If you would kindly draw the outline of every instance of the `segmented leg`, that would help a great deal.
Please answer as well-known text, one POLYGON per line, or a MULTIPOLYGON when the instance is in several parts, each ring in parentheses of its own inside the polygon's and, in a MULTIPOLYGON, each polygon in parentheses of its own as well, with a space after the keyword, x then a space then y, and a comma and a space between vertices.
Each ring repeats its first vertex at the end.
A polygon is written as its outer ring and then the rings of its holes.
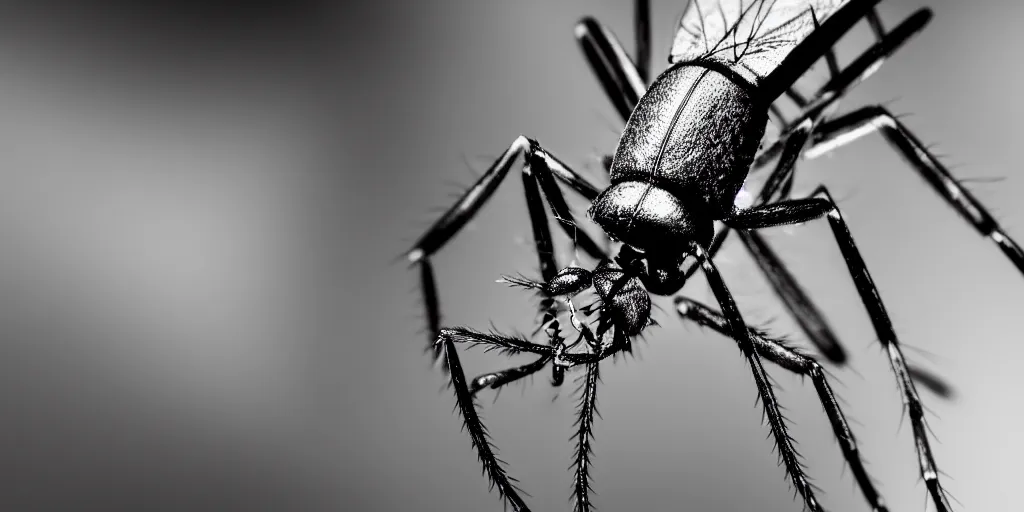
POLYGON ((433 268, 429 258, 424 257, 420 262, 420 272, 421 292, 426 312, 428 335, 431 341, 427 346, 426 351, 432 352, 434 360, 442 356, 443 350, 434 342, 439 334, 441 321, 439 301, 436 285, 436 279, 434 275, 433 268))
MULTIPOLYGON (((439 331, 438 341, 444 353, 452 354, 447 360, 460 408, 485 467, 491 479, 516 510, 525 510, 525 504, 515 495, 515 500, 508 498, 515 490, 494 455, 472 400, 472 394, 483 387, 492 385, 502 379, 515 380, 516 376, 531 373, 530 369, 543 367, 550 360, 559 361, 559 356, 553 347, 534 344, 513 338, 454 330, 439 331), (541 355, 535 362, 503 372, 489 374, 494 380, 485 382, 475 379, 471 391, 467 385, 454 349, 453 340, 459 341, 458 336, 462 336, 461 341, 494 345, 510 352, 527 351, 541 355), (504 485, 495 477, 505 475, 504 485)), ((428 321, 432 331, 436 331, 440 317, 433 277, 428 258, 454 235, 487 199, 507 172, 512 160, 521 152, 528 151, 524 180, 525 185, 533 155, 527 150, 529 139, 519 138, 487 173, 417 244, 408 254, 410 261, 421 263, 421 276, 425 294, 430 293, 433 297, 427 299, 428 321), (495 183, 491 184, 487 181, 489 175, 495 183)), ((703 248, 695 248, 714 291, 726 315, 723 325, 728 324, 728 332, 736 339, 751 365, 768 418, 788 471, 811 510, 820 510, 793 451, 774 395, 758 356, 759 347, 755 336, 748 333, 735 303, 703 248)), ((645 54, 649 51, 649 31, 645 30, 647 1, 638 0, 637 4, 637 66, 633 66, 612 35, 597 24, 587 27, 581 41, 587 51, 584 39, 589 39, 590 53, 587 58, 596 69, 601 66, 612 79, 600 79, 625 119, 643 92, 647 74, 645 54), (604 44, 597 40, 601 37, 592 34, 603 34, 604 44)), ((537 224, 542 220, 546 231, 547 224, 537 186, 543 191, 563 228, 573 224, 571 216, 559 214, 557 202, 564 204, 564 199, 554 182, 552 176, 565 182, 589 199, 593 198, 598 192, 580 177, 549 155, 540 150, 540 162, 556 162, 556 166, 549 166, 549 172, 542 177, 538 174, 531 182, 536 200, 531 200, 529 191, 527 197, 543 272, 545 263, 538 234, 537 224), (535 216, 533 204, 541 214, 535 216)), ((593 374, 596 387, 597 362, 621 349, 610 347, 592 354, 562 354, 561 361, 573 364, 588 364, 586 383, 593 374)), ((820 96, 807 102, 807 112, 818 111, 812 117, 819 116, 824 104, 833 101, 842 94, 833 92, 832 97, 823 102, 820 96)), ((577 507, 583 502, 589 509, 589 502, 585 494, 588 487, 584 485, 582 495, 577 484, 577 507)), ((577 483, 582 470, 585 475, 587 465, 577 461, 577 483)), ((832 54, 829 48, 825 55, 834 71, 832 54)), ((906 380, 913 388, 909 376, 913 370, 905 368, 906 380)), ((872 23, 872 27, 878 34, 882 33, 880 24, 872 23)), ((789 188, 785 185, 792 182, 787 179, 781 182, 783 193, 789 188)), ((793 280, 787 273, 779 278, 785 282, 793 280)), ((802 97, 794 91, 789 95, 802 102, 802 97)), ((552 269, 556 268, 552 259, 547 266, 552 269)), ((874 14, 872 10, 867 15, 870 23, 874 14)), ((550 233, 545 237, 550 248, 550 233)), ((865 0, 857 3, 873 3, 873 0, 865 0)), ((583 446, 581 426, 580 448, 583 446)), ((589 402, 584 395, 584 404, 589 402)))
POLYGON ((807 158, 812 158, 846 144, 868 133, 878 132, 908 161, 916 172, 952 207, 983 236, 992 240, 1020 272, 1024 273, 1024 251, 1006 232, 986 209, 968 190, 964 188, 925 146, 887 110, 880 106, 863 108, 822 124, 814 134, 813 145, 803 154, 807 158))
POLYGON ((499 371, 485 374, 477 377, 472 380, 470 384, 470 393, 474 395, 484 388, 499 389, 506 385, 531 375, 543 369, 551 359, 549 356, 541 356, 533 362, 499 371))
POLYGON ((850 0, 838 9, 789 52, 779 65, 758 83, 758 94, 767 101, 773 101, 790 88, 817 61, 829 52, 842 36, 846 34, 858 21, 874 12, 874 6, 881 0, 850 0))
POLYGON ((493 488, 497 488, 500 496, 517 512, 529 512, 528 508, 515 485, 516 480, 508 475, 502 463, 495 454, 496 450, 479 415, 475 401, 467 386, 466 378, 453 342, 459 334, 463 334, 461 341, 482 342, 464 334, 445 329, 440 331, 436 341, 444 355, 452 387, 454 391, 460 413, 464 421, 465 428, 469 433, 484 470, 493 488))
POLYGON ((820 512, 822 508, 814 495, 813 489, 806 476, 793 444, 772 387, 755 347, 755 343, 732 296, 706 250, 695 244, 692 250, 700 263, 709 284, 717 300, 721 307, 727 323, 729 335, 738 343, 751 368, 760 397, 782 461, 794 486, 803 498, 806 505, 811 512, 820 512))
MULTIPOLYGON (((879 36, 879 40, 838 73, 832 76, 828 82, 820 88, 806 104, 799 115, 789 125, 794 126, 808 119, 816 123, 823 115, 826 109, 834 104, 844 96, 846 92, 868 78, 884 64, 885 60, 897 51, 913 36, 921 31, 930 22, 932 14, 929 9, 923 8, 911 15, 890 32, 879 36)), ((779 154, 785 146, 789 133, 785 131, 778 139, 767 144, 755 159, 754 170, 762 168, 779 154)))
MULTIPOLYGON (((647 89, 646 80, 610 30, 593 18, 585 17, 576 25, 575 35, 587 61, 605 92, 624 121, 628 119, 636 105, 647 89)), ((638 15, 641 8, 637 7, 638 15)))
POLYGON ((938 512, 949 512, 950 506, 946 494, 940 483, 934 458, 928 439, 923 407, 912 377, 912 373, 906 362, 891 321, 865 263, 837 206, 826 188, 822 186, 818 188, 810 198, 786 201, 749 209, 734 216, 726 222, 734 228, 749 230, 780 225, 801 223, 825 215, 862 301, 867 310, 878 338, 889 356, 890 365, 895 375, 910 417, 921 473, 938 512))
POLYGON ((592 451, 593 428, 596 412, 596 393, 599 380, 599 362, 621 349, 623 338, 617 335, 613 338, 613 342, 605 346, 600 345, 586 326, 581 326, 594 353, 567 354, 564 340, 560 339, 557 346, 541 345, 517 337, 483 333, 461 328, 441 330, 437 342, 445 354, 458 406, 484 469, 493 487, 497 487, 501 497, 517 511, 529 510, 519 495, 521 491, 515 487, 516 480, 508 475, 482 422, 459 360, 454 343, 467 343, 471 346, 480 345, 507 355, 529 352, 541 355, 541 360, 548 361, 554 359, 560 367, 564 368, 578 364, 586 365, 586 371, 579 390, 580 400, 577 417, 575 438, 577 443, 575 456, 574 491, 575 511, 580 512, 590 512, 592 505, 590 499, 591 486, 590 469, 590 458, 592 451))
MULTIPOLYGON (((759 354, 766 359, 792 372, 810 377, 844 456, 866 500, 874 512, 883 512, 887 511, 883 501, 866 470, 857 448, 856 441, 820 364, 812 358, 800 353, 783 342, 767 337, 764 333, 749 328, 749 334, 759 354)), ((678 313, 684 318, 694 321, 702 326, 709 327, 724 335, 729 336, 730 332, 727 320, 720 314, 697 302, 683 297, 677 297, 675 301, 678 313)))
MULTIPOLYGON (((432 255, 449 241, 477 212, 488 200, 507 174, 517 156, 525 153, 524 180, 534 180, 541 185, 563 228, 575 228, 569 221, 572 217, 566 206, 562 212, 560 207, 565 204, 564 197, 550 178, 554 177, 562 181, 588 199, 594 199, 599 191, 584 178, 547 152, 534 140, 519 136, 472 187, 422 236, 406 254, 410 262, 414 263, 432 255), (534 179, 534 166, 536 175, 534 179)), ((579 238, 578 243, 584 250, 593 255, 600 254, 600 249, 584 234, 568 230, 570 236, 579 238)))
MULTIPOLYGON (((767 242, 758 233, 746 230, 739 235, 741 240, 763 272, 776 294, 783 302, 801 329, 822 355, 834 363, 841 364, 845 362, 847 357, 833 330, 823 315, 767 242)), ((791 128, 786 145, 777 163, 777 169, 793 167, 810 136, 814 124, 809 120, 805 120, 791 128)), ((788 186, 780 181, 769 181, 762 189, 760 196, 755 204, 766 204, 774 188, 786 188, 788 186)), ((725 241, 723 236, 712 243, 725 241)), ((792 173, 775 173, 792 177, 792 173)), ((721 233, 727 234, 728 223, 721 233)))
MULTIPOLYGON (((931 19, 931 11, 920 9, 887 34, 883 32, 876 13, 872 8, 867 17, 879 40, 850 64, 837 73, 808 101, 794 91, 787 94, 804 107, 802 113, 790 122, 786 122, 783 134, 775 141, 769 144, 755 159, 754 170, 764 167, 778 156, 778 160, 753 205, 762 205, 789 196, 796 163, 809 145, 822 124, 825 110, 852 88, 879 68, 890 55, 900 48, 915 34, 922 30, 931 19)), ((773 289, 811 342, 832 362, 841 363, 847 358, 827 321, 767 243, 757 233, 749 232, 741 236, 742 241, 768 279, 773 289)), ((711 254, 716 254, 728 236, 731 228, 724 226, 718 230, 710 247, 711 254)), ((696 264, 688 263, 685 273, 688 277, 696 271, 696 264)), ((824 54, 827 58, 831 51, 830 47, 824 54)))
MULTIPOLYGON (((586 58, 605 91, 624 120, 628 118, 646 89, 642 74, 630 60, 622 46, 611 31, 592 18, 585 18, 576 26, 576 35, 586 58)), ((785 267, 777 263, 779 260, 767 243, 754 233, 744 239, 747 248, 804 332, 826 357, 836 363, 843 363, 846 357, 833 331, 820 312, 785 267)), ((649 26, 649 7, 645 1, 639 0, 635 3, 638 62, 646 62, 641 51, 645 44, 641 41, 649 36, 642 27, 649 26)), ((799 93, 789 87, 786 92, 798 102, 805 101, 799 93)), ((606 157, 603 162, 605 169, 610 169, 611 157, 606 157)), ((800 147, 791 160, 796 161, 800 147)), ((724 239, 715 241, 720 245, 724 239)), ((782 121, 781 113, 776 113, 782 121)))
MULTIPOLYGON (((519 155, 524 154, 522 180, 542 276, 547 280, 552 279, 557 271, 547 213, 541 198, 541 190, 562 229, 586 252, 596 257, 604 255, 602 249, 584 232, 575 228, 574 218, 556 181, 561 181, 588 200, 597 196, 598 190, 584 178, 542 148, 536 141, 520 136, 441 218, 422 236, 406 254, 409 261, 420 266, 420 278, 431 342, 437 338, 441 316, 435 278, 429 258, 445 245, 478 211, 488 200, 506 176, 519 155)), ((545 299, 541 303, 542 325, 557 330, 553 300, 545 299)), ((558 385, 562 380, 561 370, 556 370, 552 380, 558 385)), ((442 354, 435 344, 431 344, 436 358, 442 354)))
POLYGON ((638 73, 643 83, 650 83, 651 45, 650 12, 649 0, 636 0, 634 3, 634 32, 636 48, 636 64, 638 73))
POLYGON ((599 379, 599 363, 595 362, 586 365, 586 371, 579 389, 580 403, 578 407, 576 423, 577 431, 574 435, 577 444, 574 458, 575 470, 573 483, 575 512, 590 512, 592 508, 589 494, 592 490, 592 479, 590 475, 590 457, 593 452, 592 446, 593 428, 596 410, 596 396, 599 379))
MULTIPOLYGON (((813 158, 851 142, 869 133, 878 132, 905 158, 922 178, 980 234, 992 240, 1019 271, 1024 273, 1024 251, 976 198, 964 188, 925 146, 891 114, 881 106, 870 106, 813 126, 810 119, 806 119, 792 130, 783 149, 775 170, 769 177, 755 204, 765 204, 788 196, 787 183, 791 183, 795 162, 798 157, 813 158)), ((784 282, 778 283, 772 277, 787 271, 783 265, 775 265, 769 253, 757 259, 762 268, 774 266, 774 270, 766 268, 766 273, 775 290, 792 311, 804 310, 803 314, 796 317, 806 332, 809 326, 826 325, 823 317, 805 308, 784 282)), ((945 384, 915 370, 914 378, 943 396, 949 396, 949 390, 945 384)), ((741 236, 746 246, 753 251, 758 251, 763 242, 750 232, 741 236)), ((728 232, 727 225, 716 237, 711 250, 720 246, 728 232)), ((812 336, 808 336, 822 350, 821 336, 812 336)), ((795 284, 795 278, 787 282, 795 284)))
POLYGON ((748 232, 739 232, 738 236, 759 265, 770 284, 791 313, 793 319, 820 353, 831 362, 840 365, 845 364, 847 357, 846 353, 823 314, 800 287, 795 278, 779 257, 759 234, 748 232))

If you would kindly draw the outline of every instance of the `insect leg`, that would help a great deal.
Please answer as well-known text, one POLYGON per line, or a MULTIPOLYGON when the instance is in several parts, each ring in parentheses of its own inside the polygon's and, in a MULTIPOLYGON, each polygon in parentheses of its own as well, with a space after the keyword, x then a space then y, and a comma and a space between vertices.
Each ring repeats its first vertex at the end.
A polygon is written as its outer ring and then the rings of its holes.
POLYGON ((429 258, 425 257, 419 261, 420 273, 420 287, 426 313, 427 325, 429 341, 425 351, 432 352, 435 362, 442 354, 441 348, 434 342, 440 332, 440 328, 441 316, 436 281, 432 265, 429 258))
MULTIPOLYGON (((585 17, 575 26, 575 35, 588 63, 600 82, 604 90, 623 120, 627 120, 641 97, 646 91, 646 81, 612 32, 593 18, 585 17)), ((637 6, 637 15, 641 9, 639 3, 647 3, 640 0, 637 6)), ((641 37, 639 30, 640 21, 638 20, 638 38, 641 37)))
MULTIPOLYGON (((788 127, 781 136, 758 154, 753 165, 755 171, 780 157, 754 204, 764 204, 779 195, 788 197, 796 162, 804 150, 809 137, 815 131, 827 107, 843 96, 847 90, 867 78, 883 64, 885 60, 901 47, 915 34, 921 31, 931 19, 931 11, 923 8, 911 15, 890 32, 883 34, 880 23, 871 22, 878 17, 872 8, 867 17, 880 40, 863 53, 818 91, 802 112, 788 127)), ((809 339, 833 362, 842 362, 845 355, 830 347, 839 347, 831 330, 823 316, 813 305, 788 271, 780 264, 768 245, 755 232, 743 238, 744 243, 767 277, 776 292, 809 339)), ((717 254, 730 232, 729 226, 723 226, 716 234, 710 248, 711 255, 717 254)), ((690 263, 683 273, 688 277, 696 271, 697 265, 690 263)))
POLYGON ((781 133, 787 131, 789 126, 789 122, 787 121, 786 117, 778 106, 774 103, 769 106, 769 113, 774 117, 780 128, 781 133))
POLYGON ((751 208, 746 210, 740 211, 724 221, 728 225, 735 229, 748 231, 783 225, 799 224, 822 217, 831 212, 834 206, 827 201, 816 198, 789 200, 751 208))
MULTIPOLYGON (((505 177, 520 153, 526 153, 523 171, 524 189, 542 274, 546 280, 553 278, 558 269, 553 257, 553 246, 545 209, 538 190, 539 183, 563 229, 587 252, 600 257, 604 254, 585 232, 577 230, 563 196, 554 179, 560 180, 585 198, 592 199, 598 195, 597 188, 530 139, 520 136, 513 143, 469 190, 427 231, 406 254, 410 262, 420 264, 420 282, 426 308, 430 341, 436 339, 440 323, 440 311, 435 277, 429 258, 441 248, 465 225, 488 200, 505 177)), ((554 318, 552 302, 542 303, 545 323, 554 318)), ((436 346, 432 344, 436 356, 441 355, 436 346)))
POLYGON ((594 419, 596 411, 596 399, 597 385, 600 380, 599 373, 599 363, 595 362, 586 365, 586 371, 579 389, 580 399, 576 421, 577 431, 575 435, 577 445, 575 453, 574 494, 575 512, 590 512, 592 509, 589 495, 592 490, 592 479, 590 473, 590 456, 593 452, 592 444, 594 419))
POLYGON ((498 389, 508 384, 533 374, 544 368, 551 359, 550 357, 545 355, 532 362, 519 366, 485 374, 477 377, 472 380, 470 384, 470 393, 474 395, 481 390, 485 388, 498 389))
MULTIPOLYGON (((649 0, 635 0, 634 5, 634 29, 636 45, 636 62, 631 61, 612 32, 594 19, 589 17, 585 18, 578 23, 576 29, 576 37, 589 64, 624 121, 628 119, 639 100, 646 91, 650 78, 651 44, 649 0)), ((610 169, 612 158, 609 154, 602 158, 602 165, 606 170, 610 169)))
MULTIPOLYGON (((425 257, 431 256, 442 247, 469 221, 491 196, 506 176, 516 157, 525 152, 528 166, 536 162, 541 164, 539 171, 544 171, 567 184, 576 191, 588 199, 594 199, 600 191, 583 177, 570 169, 540 147, 538 143, 524 136, 519 136, 482 176, 466 192, 414 245, 406 254, 409 261, 415 263, 425 257)), ((524 174, 529 174, 528 170, 524 169, 524 174)), ((570 236, 576 235, 570 231, 570 236)))
POLYGON ((635 8, 634 15, 634 30, 636 46, 636 60, 637 70, 642 82, 645 83, 650 83, 651 41, 650 14, 650 4, 649 0, 637 0, 633 3, 635 8))
MULTIPOLYGON (((812 358, 800 353, 782 342, 768 337, 763 333, 750 328, 749 333, 758 353, 766 359, 788 370, 811 378, 818 395, 843 454, 866 500, 874 512, 883 512, 887 510, 881 497, 875 488, 860 456, 855 439, 836 398, 827 380, 822 366, 812 358)), ((680 296, 675 299, 677 312, 683 317, 728 336, 730 332, 726 319, 718 313, 699 303, 680 296)))
MULTIPOLYGON (((515 485, 516 480, 508 475, 502 463, 495 454, 495 448, 479 415, 476 404, 466 382, 466 378, 454 345, 455 341, 489 345, 508 352, 516 352, 520 350, 515 341, 524 344, 529 343, 514 338, 483 334, 465 330, 442 329, 436 341, 444 355, 450 378, 450 382, 455 394, 458 408, 475 449, 492 486, 497 488, 500 496, 518 512, 525 512, 530 510, 520 496, 520 492, 515 485)), ((541 350, 551 350, 547 347, 535 345, 541 350)))
POLYGON ((888 354, 890 365, 895 375, 910 417, 921 473, 937 510, 943 512, 951 510, 948 499, 938 479, 938 472, 927 436, 923 407, 912 377, 912 373, 906 362, 890 319, 873 281, 839 209, 824 186, 817 189, 811 198, 788 201, 751 209, 728 220, 735 228, 748 229, 803 222, 817 214, 825 214, 861 299, 868 312, 877 336, 888 354))
MULTIPOLYGON (((523 173, 523 183, 541 265, 542 277, 545 283, 551 281, 558 271, 551 238, 537 185, 544 194, 557 220, 567 234, 591 256, 600 259, 605 257, 604 251, 595 244, 586 233, 577 229, 574 218, 564 198, 553 177, 557 173, 575 175, 570 169, 545 151, 534 141, 530 141, 531 145, 525 157, 523 173)), ((542 314, 540 326, 547 329, 550 340, 558 339, 560 326, 556 317, 557 312, 554 297, 543 297, 540 303, 542 314)), ((544 367, 545 363, 541 363, 539 359, 522 371, 509 374, 495 383, 505 380, 505 384, 523 378, 544 367)), ((553 386, 560 386, 564 381, 564 367, 553 364, 551 381, 553 386)), ((588 191, 584 196, 591 200, 596 196, 591 196, 588 191)))
MULTIPOLYGON (((832 329, 821 312, 809 298, 803 289, 763 238, 754 231, 740 232, 741 240, 756 261, 775 292, 781 299, 804 333, 825 357, 834 363, 841 364, 846 361, 846 355, 832 329)), ((814 127, 812 120, 805 120, 793 127, 777 164, 776 170, 762 189, 756 204, 767 203, 777 189, 788 190, 791 185, 792 170, 814 127), (775 181, 771 179, 775 177, 782 177, 775 181)), ((728 223, 712 243, 722 244, 728 232, 728 223)))
MULTIPOLYGON (((554 347, 532 344, 520 339, 503 336, 478 333, 464 329, 446 330, 470 342, 489 345, 495 349, 511 352, 526 350, 544 354, 539 360, 526 366, 539 364, 542 368, 549 360, 561 358, 561 364, 566 366, 585 365, 586 371, 578 389, 580 401, 577 411, 576 432, 574 436, 577 445, 574 457, 575 470, 573 483, 575 510, 579 512, 588 512, 592 510, 589 492, 593 491, 590 470, 590 456, 593 452, 592 443, 594 422, 597 411, 596 400, 597 385, 600 380, 599 373, 599 362, 621 350, 624 345, 618 335, 612 345, 596 353, 585 353, 571 354, 554 347)), ((479 378, 471 384, 470 395, 488 383, 478 384, 479 378)))
POLYGON ((793 84, 847 32, 862 18, 868 14, 880 0, 850 0, 837 10, 795 47, 788 54, 778 66, 758 84, 758 94, 766 101, 773 101, 793 84))
POLYGON ((775 292, 780 298, 791 315, 808 338, 821 354, 834 364, 843 365, 847 359, 846 353, 824 315, 809 297, 776 253, 758 233, 740 232, 739 237, 759 266, 775 292))
MULTIPOLYGON (((846 354, 826 319, 767 242, 756 232, 740 233, 740 239, 759 267, 786 308, 808 338, 827 359, 836 364, 843 364, 846 360, 846 354)), ((786 142, 786 147, 777 163, 777 168, 791 168, 796 162, 809 135, 812 126, 810 121, 805 120, 794 128, 786 142)), ((714 254, 724 241, 731 228, 726 225, 717 233, 710 250, 714 254)), ((763 204, 766 200, 763 195, 769 187, 776 188, 778 184, 767 183, 762 190, 762 197, 754 204, 763 204)), ((696 263, 686 270, 688 276, 696 271, 696 263)), ((789 176, 793 173, 774 173, 779 176, 789 176)))
POLYGON ((815 498, 812 487, 808 481, 790 436, 773 389, 756 350, 754 342, 732 296, 706 250, 698 245, 694 245, 694 254, 700 262, 708 282, 728 322, 728 332, 737 342, 750 365, 761 400, 778 449, 780 457, 794 486, 804 499, 806 506, 813 512, 820 512, 822 508, 815 498))
MULTIPOLYGON (((631 61, 613 33, 590 16, 578 22, 576 29, 576 37, 589 64, 624 121, 628 119, 639 100, 644 94, 650 81, 651 41, 649 0, 635 0, 634 5, 634 29, 636 48, 636 62, 631 61)), ((601 161, 606 171, 610 169, 612 159, 611 155, 605 155, 601 161)))
POLYGON ((900 152, 918 174, 951 206, 982 235, 991 239, 1020 271, 1024 274, 1024 251, 1005 231, 981 203, 953 177, 950 173, 903 124, 880 105, 863 108, 822 124, 814 135, 812 144, 805 153, 806 158, 813 158, 852 141, 866 134, 877 131, 883 135, 893 148, 900 152))
MULTIPOLYGON (((846 92, 868 78, 884 64, 885 60, 899 49, 914 35, 923 30, 933 16, 929 9, 923 8, 907 18, 891 31, 879 37, 879 41, 866 50, 819 89, 801 112, 789 126, 795 127, 801 122, 809 119, 813 122, 817 122, 827 108, 844 96, 846 92)), ((789 136, 789 131, 785 131, 778 139, 768 145, 755 158, 753 169, 759 169, 765 166, 782 151, 789 136)), ((874 10, 867 16, 870 22, 874 10)))

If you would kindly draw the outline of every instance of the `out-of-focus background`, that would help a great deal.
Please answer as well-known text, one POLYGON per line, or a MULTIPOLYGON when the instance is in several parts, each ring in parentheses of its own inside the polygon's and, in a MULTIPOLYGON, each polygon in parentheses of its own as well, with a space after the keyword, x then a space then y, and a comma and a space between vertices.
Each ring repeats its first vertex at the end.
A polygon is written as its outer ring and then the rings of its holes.
MULTIPOLYGON (((0 462, 0 508, 7 510, 497 510, 439 372, 429 365, 415 273, 396 258, 520 132, 535 138, 578 170, 601 181, 600 156, 612 150, 622 125, 587 69, 571 35, 581 15, 596 15, 632 46, 631 2, 374 2, 354 7, 330 2, 48 2, 6 2, 0 10, 0 324, 0 462)), ((953 383, 957 396, 947 403, 925 392, 938 463, 960 510, 1010 510, 1018 506, 1010 491, 1024 475, 1019 467, 1023 347, 1017 339, 1024 280, 991 243, 978 237, 875 135, 801 167, 797 192, 826 182, 836 195, 876 279, 911 359, 953 383)), ((665 300, 635 360, 604 365, 596 438, 596 505, 606 510, 794 510, 800 507, 776 465, 747 368, 731 340, 679 324, 665 300)), ((844 101, 845 108, 883 102, 938 151, 1019 240, 1024 240, 1024 181, 1018 171, 1024 75, 1017 66, 1022 8, 1007 3, 886 0, 880 10, 890 27, 923 5, 936 11, 931 26, 844 101)), ((771 240, 826 313, 849 349, 851 368, 833 370, 858 440, 891 510, 923 510, 926 500, 899 394, 825 224, 770 231, 771 240)), ((534 315, 528 294, 493 283, 502 273, 536 273, 520 184, 514 173, 481 215, 435 259, 446 324, 529 332, 534 315)), ((480 400, 494 439, 538 511, 569 509, 573 386, 552 389, 544 377, 480 400)), ((770 366, 807 463, 829 511, 865 510, 809 384, 770 366)), ((745 254, 730 244, 719 261, 748 319, 805 343, 745 254)), ((661 67, 683 2, 654 2, 654 52, 661 67)), ((471 352, 462 357, 472 375, 508 365, 501 357, 471 352)), ((838 49, 844 63, 868 44, 869 31, 860 26, 838 49)), ((684 291, 707 301, 704 280, 696 277, 684 291)), ((561 262, 572 260, 572 249, 562 239, 561 262)))

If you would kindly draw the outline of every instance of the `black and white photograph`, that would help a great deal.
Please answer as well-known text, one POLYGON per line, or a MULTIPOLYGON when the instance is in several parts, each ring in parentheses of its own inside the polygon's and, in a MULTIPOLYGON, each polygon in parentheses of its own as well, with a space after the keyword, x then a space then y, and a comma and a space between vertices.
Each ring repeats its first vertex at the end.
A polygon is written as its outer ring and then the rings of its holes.
POLYGON ((11 0, 0 7, 0 332, 0 469, 0 509, 16 511, 668 511, 953 512, 1017 510, 1024 455, 1024 339, 1024 175, 1021 170, 1024 6, 992 0, 656 0, 288 2, 11 0))

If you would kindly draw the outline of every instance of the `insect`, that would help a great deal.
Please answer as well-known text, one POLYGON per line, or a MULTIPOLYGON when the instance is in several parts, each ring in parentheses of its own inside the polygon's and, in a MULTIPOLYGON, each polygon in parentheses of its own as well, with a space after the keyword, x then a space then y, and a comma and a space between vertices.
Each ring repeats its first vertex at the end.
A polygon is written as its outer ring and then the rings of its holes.
POLYGON ((497 389, 550 366, 554 385, 563 384, 567 369, 583 368, 576 437, 574 496, 577 511, 591 510, 589 463, 600 362, 631 349, 631 339, 651 326, 651 295, 674 296, 698 268, 706 275, 720 311, 684 297, 675 298, 679 316, 733 337, 748 363, 785 470, 809 510, 822 510, 800 462, 761 359, 811 378, 845 458, 866 501, 873 510, 887 510, 860 457, 854 437, 819 362, 748 326, 713 259, 729 233, 735 231, 812 343, 830 362, 843 363, 846 354, 819 311, 756 230, 826 218, 894 374, 908 413, 922 476, 937 511, 951 510, 932 452, 917 384, 939 387, 933 378, 908 365, 887 312, 839 209, 825 186, 804 198, 790 198, 796 162, 848 143, 867 132, 879 131, 927 182, 979 232, 993 241, 1019 270, 1024 271, 1024 253, 989 214, 911 133, 881 106, 868 107, 830 118, 830 107, 928 23, 932 13, 924 8, 886 32, 874 8, 880 0, 691 0, 684 13, 672 47, 669 68, 650 81, 649 4, 636 1, 637 54, 631 59, 610 31, 589 17, 576 26, 576 37, 601 84, 626 123, 613 157, 607 161, 611 185, 602 191, 531 138, 520 136, 470 189, 417 242, 406 256, 419 267, 435 356, 444 358, 459 409, 490 483, 515 510, 529 509, 495 452, 474 404, 474 393, 486 388, 497 389), (430 258, 452 238, 491 196, 521 154, 524 160, 522 177, 542 278, 507 277, 504 281, 540 294, 544 344, 519 337, 460 328, 442 328, 430 258), (479 345, 508 354, 535 353, 534 362, 466 380, 455 345, 479 345), (576 241, 577 247, 600 262, 592 270, 556 263, 545 200, 557 223, 576 241), (878 41, 841 69, 831 47, 860 20, 867 20, 878 41), (577 227, 559 182, 590 202, 589 216, 618 247, 612 255, 577 227), (794 84, 815 62, 825 60, 831 79, 808 99, 794 89, 794 84), (749 173, 769 173, 752 206, 738 208, 736 198, 749 173), (790 120, 773 104, 785 95, 801 112, 790 120), (762 141, 770 116, 783 128, 777 139, 762 141), (591 304, 577 306, 588 294, 597 297, 591 304))

